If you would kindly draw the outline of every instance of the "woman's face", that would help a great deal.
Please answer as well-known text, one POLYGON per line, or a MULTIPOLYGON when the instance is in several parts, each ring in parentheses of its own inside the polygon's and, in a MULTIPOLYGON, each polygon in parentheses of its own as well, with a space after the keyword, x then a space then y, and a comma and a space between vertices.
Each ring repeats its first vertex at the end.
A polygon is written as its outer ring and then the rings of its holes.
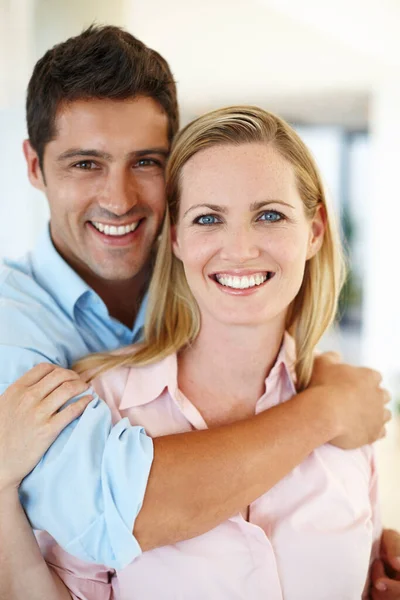
POLYGON ((312 221, 306 217, 302 200, 298 192, 292 167, 271 145, 259 143, 237 145, 222 145, 203 150, 192 157, 183 167, 181 183, 181 200, 177 225, 173 231, 173 249, 176 256, 182 261, 188 284, 198 304, 203 318, 207 315, 220 322, 241 325, 255 325, 284 320, 288 307, 297 294, 302 283, 306 261, 316 253, 322 244, 324 229, 323 218, 318 210, 312 221))

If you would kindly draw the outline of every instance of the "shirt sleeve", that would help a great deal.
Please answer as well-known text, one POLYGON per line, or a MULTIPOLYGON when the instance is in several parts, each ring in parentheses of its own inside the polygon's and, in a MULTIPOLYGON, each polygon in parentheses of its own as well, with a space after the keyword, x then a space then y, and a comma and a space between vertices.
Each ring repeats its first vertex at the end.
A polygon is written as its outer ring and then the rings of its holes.
MULTIPOLYGON (((81 417, 65 428, 34 469, 23 481, 20 487, 20 499, 33 528, 46 531, 68 552, 82 560, 106 565, 119 570, 128 564, 142 552, 132 532, 136 517, 141 508, 153 457, 153 443, 142 427, 132 426, 126 417, 113 426, 110 409, 95 393, 94 398, 81 417)), ((8 361, 22 365, 20 375, 38 363, 49 359, 30 350, 12 347, 5 354, 2 346, 2 374, 8 361)), ((4 383, 0 382, 0 393, 4 392, 10 382, 4 383)))
POLYGON ((80 561, 63 550, 48 533, 40 531, 35 534, 42 553, 49 567, 63 582, 69 591, 74 600, 115 600, 114 592, 112 582, 115 575, 115 572, 102 565, 96 565, 80 561))

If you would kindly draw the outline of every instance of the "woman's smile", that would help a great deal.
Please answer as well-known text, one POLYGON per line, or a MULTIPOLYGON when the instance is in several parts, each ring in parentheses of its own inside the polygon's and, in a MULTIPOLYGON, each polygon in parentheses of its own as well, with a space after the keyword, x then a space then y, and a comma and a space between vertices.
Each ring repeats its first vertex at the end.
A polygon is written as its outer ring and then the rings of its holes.
POLYGON ((275 274, 273 271, 258 271, 241 273, 225 271, 210 275, 209 277, 215 282, 222 291, 231 293, 233 292, 237 295, 238 292, 255 292, 264 286, 275 274))

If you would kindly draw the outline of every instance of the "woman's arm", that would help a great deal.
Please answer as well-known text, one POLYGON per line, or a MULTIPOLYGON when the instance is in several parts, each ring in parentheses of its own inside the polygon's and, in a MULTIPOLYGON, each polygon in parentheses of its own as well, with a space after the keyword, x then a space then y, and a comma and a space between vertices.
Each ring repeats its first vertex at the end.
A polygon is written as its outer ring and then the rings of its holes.
POLYGON ((71 595, 58 576, 49 569, 41 553, 32 530, 19 501, 18 492, 16 487, 0 490, 0 600, 42 600, 46 599, 57 600, 71 600, 71 595))

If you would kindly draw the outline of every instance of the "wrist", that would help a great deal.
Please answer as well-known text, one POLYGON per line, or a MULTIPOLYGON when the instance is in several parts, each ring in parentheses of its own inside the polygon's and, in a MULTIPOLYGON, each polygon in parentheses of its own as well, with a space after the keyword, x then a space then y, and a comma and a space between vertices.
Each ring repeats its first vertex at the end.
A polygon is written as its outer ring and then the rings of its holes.
POLYGON ((299 394, 302 398, 310 417, 316 425, 320 428, 321 434, 324 439, 323 443, 327 443, 334 438, 343 434, 343 425, 338 408, 337 399, 337 395, 332 387, 325 385, 318 385, 309 388, 299 394))
POLYGON ((4 485, 0 484, 0 501, 1 505, 15 503, 16 501, 19 502, 19 492, 18 490, 19 486, 10 484, 6 485, 5 483, 4 485))

